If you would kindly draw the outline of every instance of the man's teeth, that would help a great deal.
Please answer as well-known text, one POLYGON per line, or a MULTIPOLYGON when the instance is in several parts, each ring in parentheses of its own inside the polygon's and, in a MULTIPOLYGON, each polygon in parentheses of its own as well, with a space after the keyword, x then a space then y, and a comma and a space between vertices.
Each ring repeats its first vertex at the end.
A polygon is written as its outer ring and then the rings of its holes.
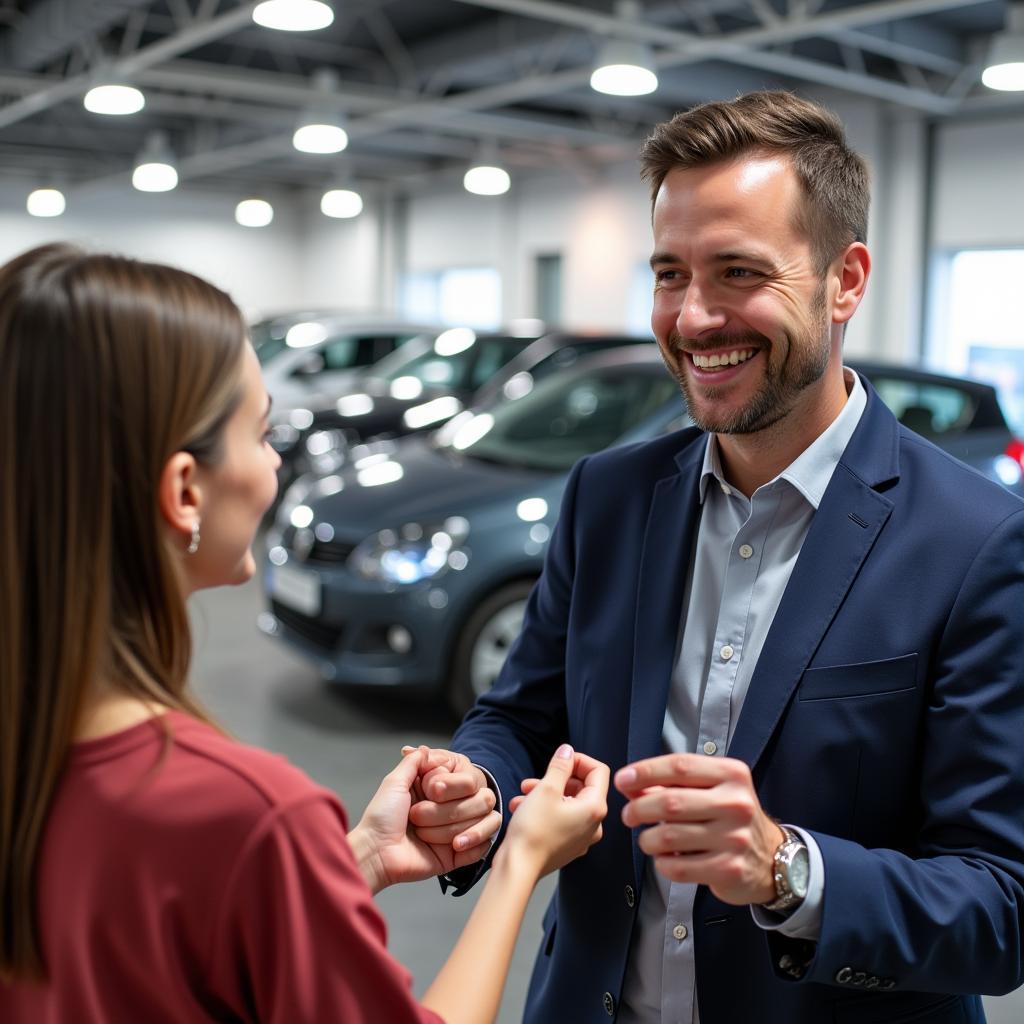
POLYGON ((702 355, 693 352, 692 358, 695 365, 702 369, 713 369, 736 365, 747 360, 757 352, 756 348, 746 350, 734 350, 730 352, 720 354, 702 355))

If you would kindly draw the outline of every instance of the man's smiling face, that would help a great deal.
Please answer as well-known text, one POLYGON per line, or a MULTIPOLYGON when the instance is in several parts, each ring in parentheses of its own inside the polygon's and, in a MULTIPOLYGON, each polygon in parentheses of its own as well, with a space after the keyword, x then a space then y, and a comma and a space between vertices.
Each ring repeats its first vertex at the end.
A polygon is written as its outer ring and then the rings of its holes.
POLYGON ((816 264, 811 243, 800 228, 801 189, 788 157, 768 154, 754 154, 702 168, 671 170, 660 187, 654 206, 654 253, 651 260, 656 279, 652 326, 667 365, 680 382, 693 419, 703 430, 750 435, 803 410, 811 412, 824 395, 823 378, 840 343, 832 337, 828 287, 816 264))

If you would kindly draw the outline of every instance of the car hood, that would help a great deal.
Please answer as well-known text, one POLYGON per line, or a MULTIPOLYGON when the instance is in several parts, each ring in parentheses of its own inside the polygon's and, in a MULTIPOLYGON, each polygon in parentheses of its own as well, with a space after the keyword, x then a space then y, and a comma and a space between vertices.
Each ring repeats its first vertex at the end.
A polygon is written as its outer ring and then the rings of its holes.
POLYGON ((430 522, 454 515, 469 516, 487 506, 518 501, 531 496, 545 496, 552 488, 558 491, 566 473, 529 470, 458 455, 447 449, 437 449, 425 438, 410 438, 397 443, 390 455, 379 455, 377 464, 350 467, 333 480, 333 487, 342 486, 334 493, 313 498, 317 487, 305 502, 313 509, 315 522, 329 522, 338 536, 360 538, 380 529, 415 521, 430 522), (400 472, 389 465, 382 471, 384 463, 400 466, 400 472), (387 483, 373 484, 376 479, 387 479, 387 483))

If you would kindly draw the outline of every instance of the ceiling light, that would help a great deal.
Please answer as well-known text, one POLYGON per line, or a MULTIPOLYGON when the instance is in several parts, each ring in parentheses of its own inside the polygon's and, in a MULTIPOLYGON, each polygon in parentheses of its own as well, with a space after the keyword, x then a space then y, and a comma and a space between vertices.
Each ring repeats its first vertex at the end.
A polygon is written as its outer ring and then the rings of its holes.
POLYGON ((363 209, 363 200, 358 192, 346 189, 332 189, 323 194, 320 205, 321 212, 328 217, 346 219, 358 216, 363 209))
POLYGON ((107 83, 94 86, 85 94, 83 102, 88 111, 99 114, 117 116, 133 114, 144 108, 145 98, 142 92, 134 87, 122 84, 107 83))
POLYGON ((293 136, 293 145, 297 150, 308 153, 329 154, 343 151, 348 146, 348 135, 337 112, 337 100, 336 96, 338 77, 332 69, 322 68, 313 73, 313 85, 321 97, 305 111, 293 136))
POLYGON ((66 205, 63 193, 57 189, 49 188, 39 188, 31 192, 27 198, 26 207, 29 214, 36 217, 56 217, 64 213, 66 205))
MULTIPOLYGON (((611 38, 601 47, 590 80, 591 88, 602 93, 619 96, 633 96, 644 95, 654 92, 658 86, 651 49, 641 42, 622 38, 611 38)), ((641 14, 639 4, 634 0, 618 0, 615 6, 615 15, 618 20, 629 23, 636 22, 641 14)))
POLYGON ((264 27, 287 31, 313 31, 328 27, 334 20, 333 10, 329 4, 320 0, 266 0, 256 6, 252 14, 253 21, 264 27))
POLYGON ((986 68, 982 74, 982 83, 992 89, 1002 91, 1024 91, 1024 4, 1020 3, 1009 4, 1005 31, 997 34, 992 39, 986 68))
POLYGON ((257 228, 267 226, 272 222, 274 214, 273 206, 267 201, 257 198, 251 198, 240 201, 237 205, 235 211, 235 220, 241 226, 257 228))
POLYGON ((133 172, 132 183, 137 190, 148 192, 161 192, 173 190, 177 186, 178 178, 173 156, 165 135, 161 132, 155 132, 150 135, 144 148, 140 153, 133 172))
POLYGON ((463 181, 466 190, 475 194, 488 196, 501 195, 508 191, 510 187, 510 175, 501 167, 496 165, 480 163, 466 171, 463 181))

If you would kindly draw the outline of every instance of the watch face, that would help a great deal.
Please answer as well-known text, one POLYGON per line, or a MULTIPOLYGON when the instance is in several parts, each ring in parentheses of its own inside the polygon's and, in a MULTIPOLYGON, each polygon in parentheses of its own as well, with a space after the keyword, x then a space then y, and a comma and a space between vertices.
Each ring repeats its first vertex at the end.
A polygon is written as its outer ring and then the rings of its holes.
POLYGON ((806 847, 801 846, 795 853, 788 867, 787 873, 789 886, 792 893, 801 899, 805 897, 807 892, 809 879, 809 857, 806 847))

